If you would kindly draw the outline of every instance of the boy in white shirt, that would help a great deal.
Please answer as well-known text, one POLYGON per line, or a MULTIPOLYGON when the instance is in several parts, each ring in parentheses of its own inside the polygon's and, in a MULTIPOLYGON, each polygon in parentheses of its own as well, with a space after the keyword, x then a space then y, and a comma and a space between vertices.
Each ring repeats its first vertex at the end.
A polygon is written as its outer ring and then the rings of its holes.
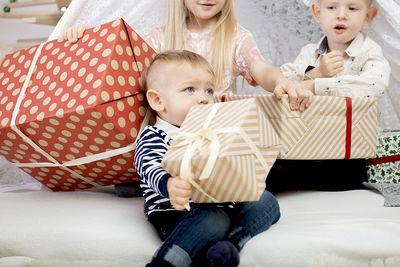
MULTIPOLYGON (((311 10, 315 19, 320 25, 324 34, 321 40, 316 44, 309 44, 304 46, 294 62, 281 65, 281 72, 290 79, 300 81, 304 88, 310 90, 314 95, 333 96, 362 97, 378 97, 383 94, 389 83, 390 69, 388 61, 384 58, 380 46, 361 32, 362 28, 368 26, 377 15, 377 7, 372 6, 371 0, 319 0, 311 5, 311 10)), ((267 180, 267 188, 273 193, 290 190, 326 190, 330 191, 359 189, 363 188, 362 182, 366 180, 366 161, 362 159, 350 159, 352 160, 324 161, 307 160, 293 161, 277 161, 277 167, 272 169, 267 180), (321 175, 328 179, 321 181, 321 175), (299 173, 299 168, 307 171, 299 173), (292 181, 289 177, 297 177, 292 181), (302 181, 299 185, 298 181, 302 181)))
POLYGON ((324 33, 324 37, 316 44, 309 44, 304 47, 294 62, 282 65, 281 70, 286 77, 293 80, 302 81, 306 88, 316 95, 357 97, 364 96, 372 96, 377 97, 383 94, 389 82, 390 72, 390 65, 383 55, 381 47, 366 35, 361 33, 361 29, 369 25, 377 15, 378 11, 377 7, 371 5, 372 0, 320 0, 310 6, 315 20, 319 23, 324 33))

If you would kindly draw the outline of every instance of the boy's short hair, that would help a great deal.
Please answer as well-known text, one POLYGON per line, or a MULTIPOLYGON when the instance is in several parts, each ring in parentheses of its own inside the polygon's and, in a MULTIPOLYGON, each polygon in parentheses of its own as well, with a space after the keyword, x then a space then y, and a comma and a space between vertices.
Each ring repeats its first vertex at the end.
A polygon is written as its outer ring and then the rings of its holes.
POLYGON ((209 62, 205 58, 200 55, 190 51, 186 50, 168 50, 160 53, 155 56, 150 64, 147 69, 143 72, 141 79, 142 87, 145 93, 147 91, 148 79, 152 70, 156 64, 173 63, 173 62, 178 63, 187 63, 194 67, 198 67, 202 68, 208 72, 215 78, 215 74, 213 69, 209 62))

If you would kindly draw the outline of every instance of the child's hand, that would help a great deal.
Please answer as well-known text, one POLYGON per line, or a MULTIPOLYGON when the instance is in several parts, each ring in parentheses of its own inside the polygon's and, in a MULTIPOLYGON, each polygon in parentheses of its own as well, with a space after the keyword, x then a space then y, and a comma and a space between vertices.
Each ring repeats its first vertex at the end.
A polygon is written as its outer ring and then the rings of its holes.
POLYGON ((78 24, 68 28, 63 34, 64 40, 68 40, 70 43, 74 43, 78 41, 83 35, 84 31, 88 28, 86 26, 82 24, 78 24))
POLYGON ((343 57, 341 52, 336 50, 334 50, 322 56, 322 57, 319 68, 322 76, 321 78, 332 77, 344 70, 343 63, 343 57))
POLYGON ((172 177, 168 179, 167 184, 167 190, 169 195, 170 201, 174 208, 178 210, 184 210, 185 208, 185 204, 187 204, 192 193, 191 184, 187 181, 182 178, 177 176, 178 177, 172 177))
POLYGON ((314 93, 313 94, 314 88, 314 84, 308 83, 294 82, 285 78, 279 80, 274 90, 275 96, 280 100, 284 94, 288 94, 289 98, 290 108, 293 110, 298 110, 302 111, 306 108, 311 104, 314 93))

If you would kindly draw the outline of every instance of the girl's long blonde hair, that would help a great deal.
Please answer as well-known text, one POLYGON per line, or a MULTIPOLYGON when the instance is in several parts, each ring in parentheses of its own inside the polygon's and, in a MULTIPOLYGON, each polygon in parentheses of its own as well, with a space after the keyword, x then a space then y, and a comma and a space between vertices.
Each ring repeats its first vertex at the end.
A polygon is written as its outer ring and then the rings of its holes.
MULTIPOLYGON (((227 73, 231 70, 232 62, 232 43, 236 25, 237 23, 235 12, 235 0, 226 0, 225 4, 218 16, 214 36, 214 47, 211 58, 211 64, 215 72, 215 82, 217 88, 221 86, 227 73)), ((164 45, 163 50, 178 49, 185 49, 185 43, 184 36, 186 28, 186 24, 189 17, 189 11, 186 7, 183 0, 168 0, 168 6, 167 15, 164 32, 164 45)))

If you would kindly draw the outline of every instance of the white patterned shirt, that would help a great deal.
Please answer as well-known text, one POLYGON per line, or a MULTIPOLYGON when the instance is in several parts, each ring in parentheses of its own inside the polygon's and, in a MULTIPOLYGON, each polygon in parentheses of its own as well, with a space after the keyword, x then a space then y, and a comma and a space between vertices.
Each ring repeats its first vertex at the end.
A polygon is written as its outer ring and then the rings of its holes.
MULTIPOLYGON (((327 96, 341 96, 356 97, 371 96, 378 97, 382 95, 388 86, 390 75, 390 65, 383 55, 381 47, 375 42, 363 33, 359 33, 344 52, 343 56, 344 66, 344 70, 333 77, 325 78, 315 78, 315 94, 327 96)), ((282 73, 290 79, 299 81, 311 79, 306 73, 310 68, 319 66, 321 58, 327 51, 327 39, 325 35, 317 44, 309 44, 303 47, 300 53, 297 57, 294 62, 283 64, 281 68, 282 73)))

